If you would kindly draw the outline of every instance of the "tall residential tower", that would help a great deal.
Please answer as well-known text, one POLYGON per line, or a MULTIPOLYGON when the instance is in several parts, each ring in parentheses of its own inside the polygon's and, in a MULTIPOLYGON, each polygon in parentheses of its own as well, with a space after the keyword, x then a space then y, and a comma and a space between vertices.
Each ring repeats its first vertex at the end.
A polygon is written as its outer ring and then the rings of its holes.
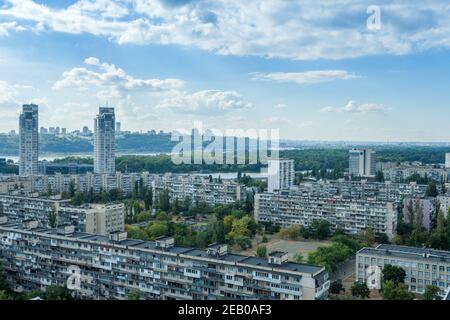
POLYGON ((376 163, 375 152, 369 149, 364 149, 360 150, 356 149, 349 150, 349 171, 350 175, 358 176, 363 177, 374 177, 376 174, 376 163))
POLYGON ((23 176, 34 175, 38 174, 38 160, 39 146, 38 123, 38 106, 33 104, 29 104, 27 105, 23 105, 23 109, 19 119, 20 150, 19 151, 20 156, 19 165, 19 174, 23 176))
POLYGON ((271 193, 275 191, 284 190, 288 189, 294 185, 295 175, 294 160, 288 159, 281 159, 277 160, 268 160, 268 192, 271 193))
POLYGON ((104 107, 99 107, 99 113, 94 121, 94 172, 99 174, 110 173, 115 173, 115 115, 114 108, 104 107))

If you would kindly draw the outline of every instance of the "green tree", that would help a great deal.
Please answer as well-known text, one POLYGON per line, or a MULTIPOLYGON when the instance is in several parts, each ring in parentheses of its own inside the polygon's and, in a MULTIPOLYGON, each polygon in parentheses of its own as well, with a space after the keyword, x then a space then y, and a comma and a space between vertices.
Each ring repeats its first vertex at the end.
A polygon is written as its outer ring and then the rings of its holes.
POLYGON ((323 246, 319 247, 316 251, 309 253, 308 258, 308 263, 313 264, 320 265, 325 267, 330 274, 336 272, 338 265, 343 262, 353 253, 351 249, 345 245, 341 243, 337 243, 333 242, 330 246, 323 246))
POLYGON ((389 265, 385 265, 382 271, 382 274, 383 282, 387 281, 391 281, 396 285, 397 285, 404 282, 406 275, 406 273, 404 269, 400 267, 391 265, 387 264, 389 265))
POLYGON ((376 173, 376 174, 375 178, 376 182, 384 182, 385 180, 384 174, 383 171, 379 170, 376 173))
POLYGON ((427 285, 424 293, 422 297, 423 300, 441 300, 440 292, 440 288, 435 286, 429 285, 427 285))
POLYGON ((141 298, 141 292, 139 290, 135 289, 136 290, 132 290, 127 296, 127 300, 140 300, 141 298))
POLYGON ((68 289, 62 286, 50 285, 52 286, 47 287, 47 288, 44 295, 44 299, 47 300, 71 300, 73 299, 68 289))
POLYGON ((159 222, 150 224, 147 226, 146 231, 150 239, 154 239, 163 236, 167 236, 168 234, 168 226, 166 222, 159 222))
POLYGON ((331 281, 330 288, 330 293, 334 294, 338 294, 342 292, 345 292, 345 289, 343 285, 341 280, 337 280, 332 282, 331 281))
POLYGON ((302 253, 296 253, 294 256, 293 260, 297 263, 304 263, 304 257, 302 253))
POLYGON ((317 239, 322 240, 328 238, 331 234, 330 226, 330 222, 326 220, 320 219, 318 220, 314 220, 312 223, 311 227, 313 235, 314 238, 317 239))
POLYGON ((0 290, 0 301, 6 300, 10 300, 10 299, 5 290, 0 290))
POLYGON ((75 194, 76 189, 75 182, 73 179, 70 179, 69 186, 69 196, 72 198, 75 194))
POLYGON ((437 197, 439 194, 436 183, 435 181, 431 181, 428 185, 427 187, 426 194, 427 197, 437 197))
POLYGON ((57 227, 57 212, 55 207, 53 206, 52 205, 50 212, 48 214, 48 223, 49 227, 53 229, 57 227))
POLYGON ((413 300, 415 296, 413 293, 408 292, 408 288, 407 287, 404 283, 400 283, 397 285, 392 281, 384 281, 382 287, 381 294, 385 300, 413 300))
POLYGON ((370 291, 365 282, 360 282, 358 281, 354 283, 351 288, 351 292, 352 296, 362 299, 369 298, 370 296, 370 291))
POLYGON ((279 236, 283 239, 293 240, 297 240, 300 237, 301 233, 301 227, 297 225, 291 225, 287 227, 280 230, 279 232, 279 236))
POLYGON ((262 258, 268 257, 267 256, 267 247, 265 246, 258 246, 256 252, 256 256, 262 258))

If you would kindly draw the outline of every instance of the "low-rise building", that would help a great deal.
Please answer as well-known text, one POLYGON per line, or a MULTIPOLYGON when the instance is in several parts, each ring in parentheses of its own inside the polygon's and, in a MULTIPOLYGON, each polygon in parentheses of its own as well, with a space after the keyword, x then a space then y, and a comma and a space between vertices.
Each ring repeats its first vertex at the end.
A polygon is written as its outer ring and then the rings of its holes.
POLYGON ((450 251, 445 251, 394 245, 381 244, 375 248, 364 248, 357 252, 356 259, 356 270, 357 280, 362 282, 373 281, 381 285, 381 279, 371 279, 372 271, 370 270, 378 269, 382 270, 387 265, 391 265, 400 267, 404 269, 406 273, 405 283, 410 291, 421 295, 429 284, 440 288, 443 294, 450 286, 450 251))
POLYGON ((76 232, 70 229, 54 230, 32 226, 8 224, 0 224, 0 263, 6 274, 6 280, 14 292, 25 292, 33 290, 43 290, 51 285, 67 286, 76 297, 91 299, 126 299, 127 295, 136 290, 140 291, 142 299, 184 299, 188 300, 227 299, 245 300, 270 299, 314 300, 327 298, 330 283, 327 271, 322 267, 285 261, 285 255, 277 253, 270 255, 268 259, 238 255, 229 253, 226 245, 214 244, 206 250, 174 246, 173 238, 162 238, 155 241, 146 241, 127 239, 126 233, 115 232, 107 236, 76 232))

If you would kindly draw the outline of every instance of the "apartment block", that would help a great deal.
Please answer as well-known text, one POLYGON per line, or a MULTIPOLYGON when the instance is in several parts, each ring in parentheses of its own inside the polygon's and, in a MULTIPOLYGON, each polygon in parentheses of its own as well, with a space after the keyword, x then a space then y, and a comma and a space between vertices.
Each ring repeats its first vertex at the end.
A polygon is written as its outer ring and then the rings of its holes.
POLYGON ((392 265, 400 267, 404 269, 406 273, 405 283, 408 287, 409 291, 420 294, 424 293, 426 286, 431 285, 439 287, 443 293, 450 288, 450 252, 438 250, 392 245, 381 244, 375 248, 364 248, 359 251, 356 256, 356 261, 357 279, 362 282, 373 281, 380 283, 379 279, 373 279, 373 270, 377 269, 381 270, 387 265, 392 265))
POLYGON ((114 108, 104 107, 100 107, 99 112, 94 121, 94 172, 99 174, 110 173, 108 174, 115 173, 115 113, 114 108))
POLYGON ((192 203, 201 202, 212 205, 219 204, 229 204, 246 199, 246 189, 244 185, 237 183, 232 180, 224 180, 221 182, 210 182, 208 177, 189 175, 175 175, 168 174, 159 176, 153 178, 153 195, 155 200, 163 190, 168 190, 170 199, 172 200, 176 199, 183 201, 187 199, 191 199, 192 203))
POLYGON ((58 225, 72 225, 75 227, 75 231, 95 234, 106 235, 113 232, 124 231, 125 208, 123 203, 110 203, 108 204, 87 204, 79 206, 72 206, 65 204, 58 209, 57 216, 58 225))
POLYGON ((38 173, 39 138, 38 131, 38 106, 34 104, 22 105, 24 106, 19 118, 19 175, 24 176, 39 174, 38 173))
POLYGON ((70 201, 50 197, 24 196, 0 195, 0 216, 6 216, 9 222, 18 223, 29 220, 34 220, 39 222, 39 226, 46 227, 48 224, 48 220, 49 214, 53 211, 57 211, 61 205, 70 201))
POLYGON ((284 227, 292 225, 297 225, 310 226, 314 220, 323 219, 329 221, 333 230, 340 229, 349 234, 355 235, 364 230, 370 228, 377 234, 386 234, 391 240, 395 234, 397 225, 397 211, 394 203, 374 200, 368 200, 346 199, 330 197, 314 197, 302 196, 290 193, 263 193, 255 195, 255 219, 259 222, 269 222, 284 227))
POLYGON ((85 174, 66 174, 56 173, 52 175, 38 175, 26 177, 14 176, 10 176, 0 177, 0 194, 9 194, 17 192, 29 192, 48 193, 49 190, 53 193, 60 193, 69 191, 70 182, 73 181, 77 191, 86 193, 92 189, 94 193, 99 193, 103 191, 108 192, 113 189, 120 189, 124 194, 131 193, 136 183, 142 179, 144 186, 151 187, 154 175, 149 174, 148 172, 136 173, 123 173, 117 172, 113 174, 95 174, 89 172, 85 174))
POLYGON ((89 299, 125 299, 130 292, 140 290, 143 299, 211 300, 222 299, 257 300, 312 300, 327 298, 330 283, 327 272, 324 267, 294 263, 286 260, 287 255, 278 252, 269 255, 268 259, 238 255, 229 253, 226 245, 217 244, 209 246, 206 250, 175 246, 173 238, 162 238, 155 241, 146 241, 127 239, 126 233, 113 233, 107 236, 76 232, 69 229, 63 229, 56 231, 27 225, 2 224, 0 228, 0 262, 6 273, 6 280, 15 292, 24 292, 32 290, 43 290, 50 285, 68 285, 75 297, 89 299))
POLYGON ((68 200, 64 200, 53 197, 22 196, 0 195, 0 216, 6 216, 9 223, 19 223, 30 220, 38 221, 39 227, 47 227, 49 222, 49 214, 54 211, 57 216, 57 225, 60 226, 70 225, 74 226, 76 231, 100 234, 107 234, 111 232, 120 231, 124 231, 124 219, 125 211, 123 203, 95 204, 88 204, 80 206, 71 206, 68 200))
POLYGON ((268 160, 268 192, 271 192, 288 189, 294 185, 295 173, 294 160, 286 159, 282 159, 278 160, 268 160))
POLYGON ((368 149, 363 149, 359 150, 357 149, 353 149, 349 151, 349 171, 350 175, 358 176, 363 177, 374 177, 376 173, 376 164, 375 151, 368 149))
POLYGON ((337 180, 332 180, 303 183, 293 189, 299 194, 309 196, 341 197, 347 199, 372 199, 382 201, 399 202, 406 197, 425 197, 427 185, 418 184, 414 182, 408 183, 395 183, 390 181, 382 182, 371 182, 366 180, 356 181, 350 181, 342 179, 337 180))

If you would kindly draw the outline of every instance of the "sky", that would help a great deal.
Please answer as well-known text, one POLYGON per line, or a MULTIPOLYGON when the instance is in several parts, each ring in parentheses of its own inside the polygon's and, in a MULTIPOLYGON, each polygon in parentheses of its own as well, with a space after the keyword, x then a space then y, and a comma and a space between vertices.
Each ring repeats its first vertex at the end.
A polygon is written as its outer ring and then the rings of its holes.
POLYGON ((123 130, 135 131, 189 129, 200 120, 206 129, 280 129, 280 139, 312 140, 393 141, 450 141, 450 2, 438 0, 385 1, 381 0, 254 0, 250 1, 224 0, 0 0, 0 133, 18 129, 18 116, 23 103, 37 103, 40 109, 39 126, 58 126, 73 130, 92 125, 99 106, 114 106, 123 130))

